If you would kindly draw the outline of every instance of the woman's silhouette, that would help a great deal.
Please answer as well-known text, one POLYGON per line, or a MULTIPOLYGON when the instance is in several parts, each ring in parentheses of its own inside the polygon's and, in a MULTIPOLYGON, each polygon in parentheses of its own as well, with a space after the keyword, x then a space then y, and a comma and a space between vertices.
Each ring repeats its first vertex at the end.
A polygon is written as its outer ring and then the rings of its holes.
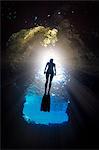
POLYGON ((48 95, 50 93, 51 83, 54 75, 56 75, 56 66, 53 62, 53 59, 50 59, 49 63, 48 61, 45 67, 44 74, 46 74, 46 78, 45 89, 45 95, 47 90, 48 81, 49 79, 49 84, 48 95))

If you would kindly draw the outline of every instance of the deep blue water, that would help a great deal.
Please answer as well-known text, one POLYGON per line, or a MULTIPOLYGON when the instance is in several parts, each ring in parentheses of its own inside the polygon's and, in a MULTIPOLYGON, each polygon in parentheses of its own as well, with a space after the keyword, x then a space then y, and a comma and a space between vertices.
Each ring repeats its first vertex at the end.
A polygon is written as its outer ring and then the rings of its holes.
POLYGON ((34 94, 35 95, 27 93, 26 97, 25 95, 26 102, 24 103, 23 114, 24 119, 29 123, 42 124, 48 125, 51 124, 61 124, 65 122, 68 122, 69 118, 67 113, 66 112, 68 105, 69 101, 67 101, 64 99, 60 99, 60 98, 55 96, 51 96, 50 101, 50 112, 44 112, 40 110, 42 101, 42 96, 41 96, 34 94))

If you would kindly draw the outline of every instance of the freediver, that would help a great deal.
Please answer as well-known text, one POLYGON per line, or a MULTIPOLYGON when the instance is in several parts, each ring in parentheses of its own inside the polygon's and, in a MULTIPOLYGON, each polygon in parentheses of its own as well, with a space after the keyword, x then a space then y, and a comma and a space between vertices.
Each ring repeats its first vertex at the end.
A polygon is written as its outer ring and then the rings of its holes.
POLYGON ((56 66, 54 62, 53 64, 53 59, 50 59, 49 63, 48 61, 47 63, 44 70, 44 74, 46 74, 46 78, 45 87, 45 96, 46 94, 48 82, 49 80, 49 84, 48 95, 49 95, 51 87, 52 80, 54 76, 55 74, 56 76, 56 66))

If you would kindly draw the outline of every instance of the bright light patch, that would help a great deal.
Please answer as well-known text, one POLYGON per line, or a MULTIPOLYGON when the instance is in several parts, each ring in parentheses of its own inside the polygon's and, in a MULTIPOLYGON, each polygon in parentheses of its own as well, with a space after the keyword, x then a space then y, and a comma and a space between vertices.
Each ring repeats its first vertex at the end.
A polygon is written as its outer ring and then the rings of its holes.
POLYGON ((50 111, 51 112, 46 112, 40 111, 42 99, 42 97, 34 94, 35 95, 29 94, 28 94, 24 97, 26 98, 26 102, 24 103, 23 114, 24 119, 29 123, 44 124, 44 125, 55 124, 60 124, 68 121, 68 116, 66 112, 68 105, 68 100, 66 103, 66 100, 58 98, 59 97, 51 96, 50 111))
POLYGON ((40 79, 44 82, 45 82, 44 68, 45 68, 47 61, 48 63, 51 58, 55 59, 54 60, 55 65, 56 63, 56 76, 54 76, 53 81, 54 83, 61 82, 65 82, 66 84, 67 79, 69 82, 70 78, 70 77, 67 76, 66 67, 66 65, 64 70, 63 64, 63 60, 64 60, 62 56, 61 55, 61 51, 57 50, 59 49, 53 48, 48 48, 50 49, 46 48, 42 48, 44 49, 41 49, 36 58, 36 68, 35 73, 36 71, 36 78, 38 75, 40 79))

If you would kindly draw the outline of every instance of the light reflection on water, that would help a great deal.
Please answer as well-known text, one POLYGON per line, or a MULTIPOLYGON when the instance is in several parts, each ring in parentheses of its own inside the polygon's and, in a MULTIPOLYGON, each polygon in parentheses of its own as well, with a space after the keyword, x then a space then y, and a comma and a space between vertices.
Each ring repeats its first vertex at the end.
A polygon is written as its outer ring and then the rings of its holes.
MULTIPOLYGON (((51 91, 51 95, 55 95, 61 98, 65 97, 63 98, 67 99, 68 95, 67 97, 68 94, 66 90, 66 85, 69 84, 70 80, 71 82, 71 77, 68 70, 65 70, 62 66, 59 70, 59 67, 56 75, 56 76, 53 77, 51 91)), ((39 68, 39 70, 37 65, 36 69, 33 70, 33 77, 31 77, 31 84, 27 90, 30 92, 31 90, 31 93, 35 94, 36 91, 36 94, 41 95, 43 96, 45 85, 46 77, 44 73, 44 69, 40 68, 42 69, 39 68), (32 91, 34 90, 35 92, 32 91)))
POLYGON ((24 103, 23 114, 24 119, 29 123, 43 124, 47 125, 52 124, 60 124, 68 121, 69 120, 68 115, 66 111, 67 111, 68 105, 70 99, 65 87, 68 82, 70 81, 70 77, 69 73, 63 70, 62 74, 55 80, 55 77, 53 78, 51 91, 50 100, 50 112, 46 112, 40 111, 42 99, 44 93, 45 83, 45 75, 41 72, 37 71, 36 73, 34 70, 34 74, 33 79, 31 76, 31 83, 29 87, 28 86, 26 94, 25 96, 26 102, 24 103))

